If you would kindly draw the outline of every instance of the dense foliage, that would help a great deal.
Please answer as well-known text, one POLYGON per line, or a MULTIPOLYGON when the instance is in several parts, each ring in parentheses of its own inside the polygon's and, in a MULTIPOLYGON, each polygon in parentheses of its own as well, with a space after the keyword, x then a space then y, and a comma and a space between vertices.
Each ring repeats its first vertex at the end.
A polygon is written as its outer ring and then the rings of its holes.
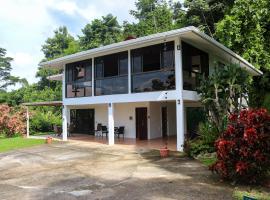
POLYGON ((11 137, 15 135, 21 135, 26 133, 25 120, 25 112, 22 111, 24 110, 17 109, 4 104, 1 104, 0 107, 0 134, 5 136, 7 137, 11 137))
POLYGON ((247 97, 250 79, 247 73, 241 68, 235 64, 231 64, 221 67, 216 67, 213 73, 207 77, 202 76, 200 82, 199 86, 197 90, 201 97, 201 104, 205 107, 209 122, 220 132, 222 132, 226 125, 227 115, 234 113, 238 113, 241 109, 247 105, 248 101, 247 97))
POLYGON ((224 179, 228 179, 236 181, 243 181, 251 183, 257 182, 266 175, 270 165, 270 116, 265 109, 259 109, 255 110, 243 110, 238 114, 230 114, 229 123, 226 130, 216 142, 215 146, 217 151, 217 157, 218 161, 213 165, 212 164, 211 169, 221 175, 224 179))
MULTIPOLYGON (((55 30, 53 36, 46 39, 41 49, 44 54, 44 60, 49 60, 66 55, 124 40, 128 36, 133 36, 138 37, 179 28, 191 25, 198 27, 203 31, 221 42, 244 57, 258 68, 262 69, 267 75, 256 78, 250 90, 249 97, 252 106, 257 107, 263 106, 267 107, 269 100, 268 94, 270 90, 269 71, 269 34, 270 20, 268 6, 269 8, 269 0, 263 0, 256 1, 248 0, 213 0, 209 1, 203 0, 187 0, 183 1, 159 0, 137 0, 135 3, 136 8, 129 13, 135 18, 135 22, 124 21, 123 23, 119 22, 115 16, 108 14, 99 19, 95 19, 82 27, 82 33, 77 37, 73 37, 64 25, 55 30)), ((0 90, 0 102, 15 106, 23 102, 46 100, 61 100, 61 83, 47 80, 46 77, 53 74, 61 73, 61 71, 48 69, 39 68, 36 75, 40 79, 38 83, 29 85, 23 80, 22 88, 10 92, 4 91, 6 87, 17 82, 19 78, 10 76, 11 64, 12 58, 6 57, 6 50, 0 47, 0 90)), ((37 119, 46 118, 47 112, 52 111, 53 115, 61 120, 61 108, 40 107, 32 109, 36 115, 44 115, 37 119)), ((216 123, 219 127, 223 127, 223 119, 217 119, 226 115, 223 113, 225 115, 213 114, 211 116, 216 119, 216 123)), ((42 126, 38 126, 42 122, 37 122, 34 131, 40 130, 42 126)), ((226 105, 224 111, 227 112, 226 105)))

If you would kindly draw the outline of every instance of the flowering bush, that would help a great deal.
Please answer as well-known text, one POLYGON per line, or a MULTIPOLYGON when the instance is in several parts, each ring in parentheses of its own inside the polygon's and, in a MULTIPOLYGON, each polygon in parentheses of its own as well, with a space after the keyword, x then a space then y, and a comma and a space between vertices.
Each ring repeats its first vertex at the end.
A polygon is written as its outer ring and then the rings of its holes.
POLYGON ((215 146, 217 153, 217 162, 210 167, 211 170, 221 175, 224 179, 228 179, 236 181, 243 181, 251 183, 255 183, 265 176, 270 167, 270 116, 266 109, 258 109, 254 110, 242 110, 239 115, 234 114, 230 115, 228 125, 226 131, 215 141, 215 146))
POLYGON ((15 108, 12 108, 5 104, 1 104, 0 107, 0 134, 4 134, 5 136, 9 137, 13 136, 17 134, 25 134, 26 132, 25 121, 26 117, 24 112, 20 110, 16 110, 15 108))

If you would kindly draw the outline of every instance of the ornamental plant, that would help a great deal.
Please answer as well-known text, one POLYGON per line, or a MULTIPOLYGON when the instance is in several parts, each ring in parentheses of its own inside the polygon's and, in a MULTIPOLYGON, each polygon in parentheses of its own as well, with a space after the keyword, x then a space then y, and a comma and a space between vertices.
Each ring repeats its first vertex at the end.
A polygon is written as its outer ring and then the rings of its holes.
POLYGON ((21 135, 26 133, 25 119, 26 119, 25 113, 19 109, 20 110, 7 106, 9 105, 4 104, 0 104, 0 134, 2 134, 6 136, 7 137, 11 137, 15 135, 21 135))
POLYGON ((238 114, 231 114, 229 118, 227 129, 222 134, 216 141, 215 146, 218 160, 210 168, 211 170, 222 176, 222 178, 232 180, 238 182, 253 183, 257 182, 266 176, 267 172, 270 168, 270 116, 266 109, 252 109, 248 110, 244 109, 238 114))

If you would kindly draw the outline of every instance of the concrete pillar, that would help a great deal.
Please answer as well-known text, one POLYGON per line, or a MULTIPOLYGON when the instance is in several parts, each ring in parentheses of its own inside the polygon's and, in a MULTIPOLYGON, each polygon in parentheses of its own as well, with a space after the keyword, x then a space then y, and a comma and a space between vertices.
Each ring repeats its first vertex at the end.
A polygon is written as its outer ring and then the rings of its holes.
POLYGON ((183 151, 184 149, 184 128, 185 130, 184 123, 184 110, 183 101, 181 101, 180 99, 176 101, 176 122, 177 138, 177 150, 179 151, 183 151))
POLYGON ((184 149, 184 128, 185 130, 184 123, 184 110, 183 91, 183 83, 182 56, 182 52, 181 39, 179 38, 178 37, 175 41, 175 75, 176 91, 177 95, 176 102, 176 121, 177 141, 177 150, 179 151, 183 151, 184 149))
POLYGON ((114 107, 113 103, 109 103, 108 106, 108 144, 110 145, 114 145, 114 107))
POLYGON ((63 141, 67 141, 67 132, 68 134, 67 126, 67 122, 68 124, 67 119, 68 121, 67 110, 68 110, 66 106, 64 105, 62 109, 62 139, 63 141))
POLYGON ((27 135, 26 135, 28 139, 30 134, 30 129, 29 118, 30 120, 29 115, 29 109, 30 108, 26 107, 26 111, 27 125, 27 135))

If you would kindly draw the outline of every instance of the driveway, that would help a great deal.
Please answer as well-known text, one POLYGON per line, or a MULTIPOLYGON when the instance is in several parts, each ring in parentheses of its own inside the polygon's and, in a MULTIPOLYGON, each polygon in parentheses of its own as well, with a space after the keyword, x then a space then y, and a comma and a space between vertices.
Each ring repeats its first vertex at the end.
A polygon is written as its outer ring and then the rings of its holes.
POLYGON ((155 200, 159 199, 163 200, 180 199, 232 199, 232 189, 227 187, 220 183, 217 177, 211 174, 206 167, 196 161, 179 155, 175 155, 165 159, 160 159, 157 152, 141 149, 134 149, 129 147, 117 146, 111 146, 77 141, 75 142, 60 143, 49 145, 43 145, 36 147, 18 150, 6 153, 0 154, 0 199, 6 199, 10 200, 15 199, 25 200, 30 199, 59 199, 67 200, 80 199, 84 200, 89 199, 126 199, 131 200, 140 199, 155 200))

